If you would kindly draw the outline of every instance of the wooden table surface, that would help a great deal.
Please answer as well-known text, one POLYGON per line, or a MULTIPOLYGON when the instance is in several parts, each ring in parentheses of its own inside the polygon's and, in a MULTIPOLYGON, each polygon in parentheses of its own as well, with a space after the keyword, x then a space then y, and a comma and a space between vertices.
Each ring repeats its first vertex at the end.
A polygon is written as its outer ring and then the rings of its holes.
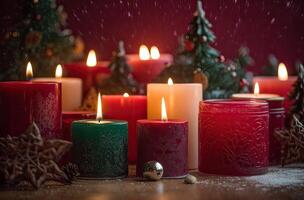
POLYGON ((251 200, 266 199, 276 200, 281 199, 300 199, 304 200, 304 165, 297 165, 299 166, 284 168, 274 167, 270 168, 268 173, 264 175, 248 177, 230 177, 200 174, 196 172, 192 172, 198 179, 198 183, 192 185, 184 184, 182 179, 164 179, 160 181, 154 182, 143 181, 133 177, 125 179, 113 180, 77 180, 74 184, 65 186, 52 184, 44 187, 37 191, 21 190, 5 190, 0 192, 0 200, 11 199, 36 199, 49 200, 47 199, 65 200, 69 199, 78 200, 82 199, 89 200, 114 200, 118 199, 129 200, 148 200, 152 199, 163 200, 170 200, 168 199, 181 200, 210 199, 220 200, 225 199, 247 199, 251 200))

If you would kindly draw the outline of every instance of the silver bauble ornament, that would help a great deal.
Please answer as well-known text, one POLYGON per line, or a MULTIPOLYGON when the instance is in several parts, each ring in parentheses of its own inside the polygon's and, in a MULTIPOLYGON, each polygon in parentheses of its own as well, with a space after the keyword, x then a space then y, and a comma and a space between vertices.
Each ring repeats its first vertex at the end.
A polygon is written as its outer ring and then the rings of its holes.
POLYGON ((143 167, 143 177, 149 180, 151 180, 156 181, 161 179, 164 171, 163 172, 163 167, 159 162, 155 161, 148 161, 150 162, 146 162, 143 167))

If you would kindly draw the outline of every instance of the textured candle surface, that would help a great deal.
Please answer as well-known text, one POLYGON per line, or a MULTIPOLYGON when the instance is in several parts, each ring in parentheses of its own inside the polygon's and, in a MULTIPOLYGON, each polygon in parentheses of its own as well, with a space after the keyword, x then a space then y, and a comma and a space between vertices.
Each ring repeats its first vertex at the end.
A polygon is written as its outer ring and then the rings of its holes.
POLYGON ((99 122, 95 120, 82 120, 73 122, 72 127, 72 139, 73 143, 72 152, 72 159, 74 163, 78 165, 81 176, 91 178, 117 178, 127 176, 128 172, 128 161, 127 157, 128 141, 128 131, 127 122, 123 121, 103 121, 99 122))
POLYGON ((168 115, 168 119, 182 119, 188 121, 189 125, 188 144, 188 165, 189 169, 197 169, 198 165, 198 123, 199 103, 202 99, 202 84, 175 84, 171 85, 165 84, 148 84, 147 99, 148 97, 148 119, 159 119, 161 116, 161 98, 164 97, 166 102, 166 106, 168 115))
POLYGON ((61 83, 39 83, 20 81, 16 82, 0 82, 0 135, 3 136, 9 135, 14 136, 18 135, 24 132, 30 124, 34 121, 40 129, 42 137, 49 138, 62 138, 61 115, 61 83))
POLYGON ((277 95, 263 94, 256 95, 252 94, 233 94, 232 98, 235 99, 242 99, 246 100, 251 99, 258 99, 267 101, 269 106, 269 161, 270 165, 276 165, 280 164, 281 158, 281 145, 280 143, 275 136, 275 130, 277 129, 281 129, 285 127, 285 111, 283 105, 284 107, 284 98, 277 95))
POLYGON ((139 120, 137 124, 138 138, 138 157, 137 162, 136 169, 137 176, 142 176, 143 168, 144 163, 151 161, 158 161, 163 166, 164 170, 163 177, 181 177, 187 175, 188 171, 187 163, 188 127, 188 123, 185 121, 172 120, 172 121, 141 120, 140 120, 139 120))
POLYGON ((121 95, 103 95, 102 98, 103 115, 105 119, 110 119, 123 120, 128 121, 128 157, 129 163, 135 163, 137 155, 137 143, 136 124, 137 120, 141 119, 145 119, 147 116, 147 100, 146 96, 134 96, 124 97, 121 95))
POLYGON ((229 175, 252 175, 266 173, 268 165, 268 151, 269 145, 268 141, 269 115, 267 102, 263 101, 244 101, 222 100, 208 100, 200 103, 200 121, 199 140, 200 144, 199 148, 200 153, 199 158, 199 171, 207 173, 229 175))

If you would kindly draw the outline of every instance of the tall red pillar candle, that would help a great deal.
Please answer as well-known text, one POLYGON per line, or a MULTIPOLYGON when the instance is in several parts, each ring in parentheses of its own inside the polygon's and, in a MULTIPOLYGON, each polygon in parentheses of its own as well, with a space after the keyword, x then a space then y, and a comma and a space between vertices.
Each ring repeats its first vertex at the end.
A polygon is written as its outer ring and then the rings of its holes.
POLYGON ((76 63, 67 63, 63 65, 63 69, 66 74, 67 77, 72 77, 81 78, 83 82, 83 94, 86 95, 90 88, 96 86, 96 84, 109 77, 110 73, 110 71, 108 68, 109 62, 107 61, 99 61, 98 63, 95 52, 91 50, 88 56, 86 64, 85 62, 81 63, 82 62, 76 63))
POLYGON ((141 119, 145 119, 147 116, 147 96, 135 95, 130 96, 126 94, 122 95, 103 95, 102 100, 103 114, 105 119, 112 119, 128 121, 128 161, 133 164, 136 162, 137 152, 137 143, 136 124, 137 120, 141 119))
POLYGON ((127 59, 128 63, 132 68, 133 69, 132 73, 133 73, 135 79, 139 82, 145 84, 152 82, 152 80, 156 78, 165 68, 168 64, 172 63, 173 57, 171 54, 160 54, 156 46, 151 48, 151 54, 148 49, 145 45, 140 46, 140 50, 139 54, 131 54, 127 55, 127 59))
POLYGON ((48 138, 62 138, 61 115, 61 84, 53 82, 21 82, 0 82, 0 135, 3 136, 9 135, 14 136, 18 135, 24 132, 29 125, 34 121, 38 126, 43 137, 48 138))
POLYGON ((163 177, 168 178, 178 178, 187 175, 188 171, 187 161, 188 137, 188 122, 181 120, 171 120, 167 121, 157 120, 140 120, 137 122, 138 140, 138 155, 137 159, 136 172, 137 176, 142 177, 143 171, 143 166, 146 162, 151 161, 157 161, 161 163, 163 167, 164 171, 163 177))
POLYGON ((216 174, 241 176, 262 174, 267 172, 268 162, 268 150, 269 146, 268 139, 269 118, 268 103, 264 101, 245 101, 223 100, 208 100, 200 103, 200 112, 199 119, 200 123, 199 138, 199 172, 216 174))
POLYGON ((267 94, 260 94, 256 95, 252 94, 233 94, 232 97, 233 99, 242 100, 255 99, 264 100, 268 102, 269 106, 269 161, 270 165, 275 165, 280 164, 281 158, 281 146, 280 142, 276 139, 275 134, 275 130, 284 128, 285 120, 284 99, 284 98, 277 95, 267 94))

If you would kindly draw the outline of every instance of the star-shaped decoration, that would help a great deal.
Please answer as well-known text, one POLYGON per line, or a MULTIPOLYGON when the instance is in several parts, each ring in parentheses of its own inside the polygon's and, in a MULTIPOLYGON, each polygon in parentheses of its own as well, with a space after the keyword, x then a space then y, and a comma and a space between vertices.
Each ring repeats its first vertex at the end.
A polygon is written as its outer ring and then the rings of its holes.
POLYGON ((34 188, 38 189, 42 185, 48 181, 54 181, 68 184, 69 180, 65 173, 60 169, 57 163, 60 159, 70 148, 72 144, 67 141, 55 139, 49 140, 44 140, 41 136, 39 129, 35 123, 31 124, 26 131, 26 132, 17 137, 13 137, 9 136, 0 138, 0 168, 1 182, 7 185, 13 186, 25 181, 31 184, 34 188))
POLYGON ((276 130, 275 134, 278 140, 280 141, 281 145, 281 154, 282 152, 281 162, 282 166, 293 163, 298 162, 304 162, 304 127, 303 123, 299 121, 297 117, 294 115, 289 129, 277 130, 276 130))

